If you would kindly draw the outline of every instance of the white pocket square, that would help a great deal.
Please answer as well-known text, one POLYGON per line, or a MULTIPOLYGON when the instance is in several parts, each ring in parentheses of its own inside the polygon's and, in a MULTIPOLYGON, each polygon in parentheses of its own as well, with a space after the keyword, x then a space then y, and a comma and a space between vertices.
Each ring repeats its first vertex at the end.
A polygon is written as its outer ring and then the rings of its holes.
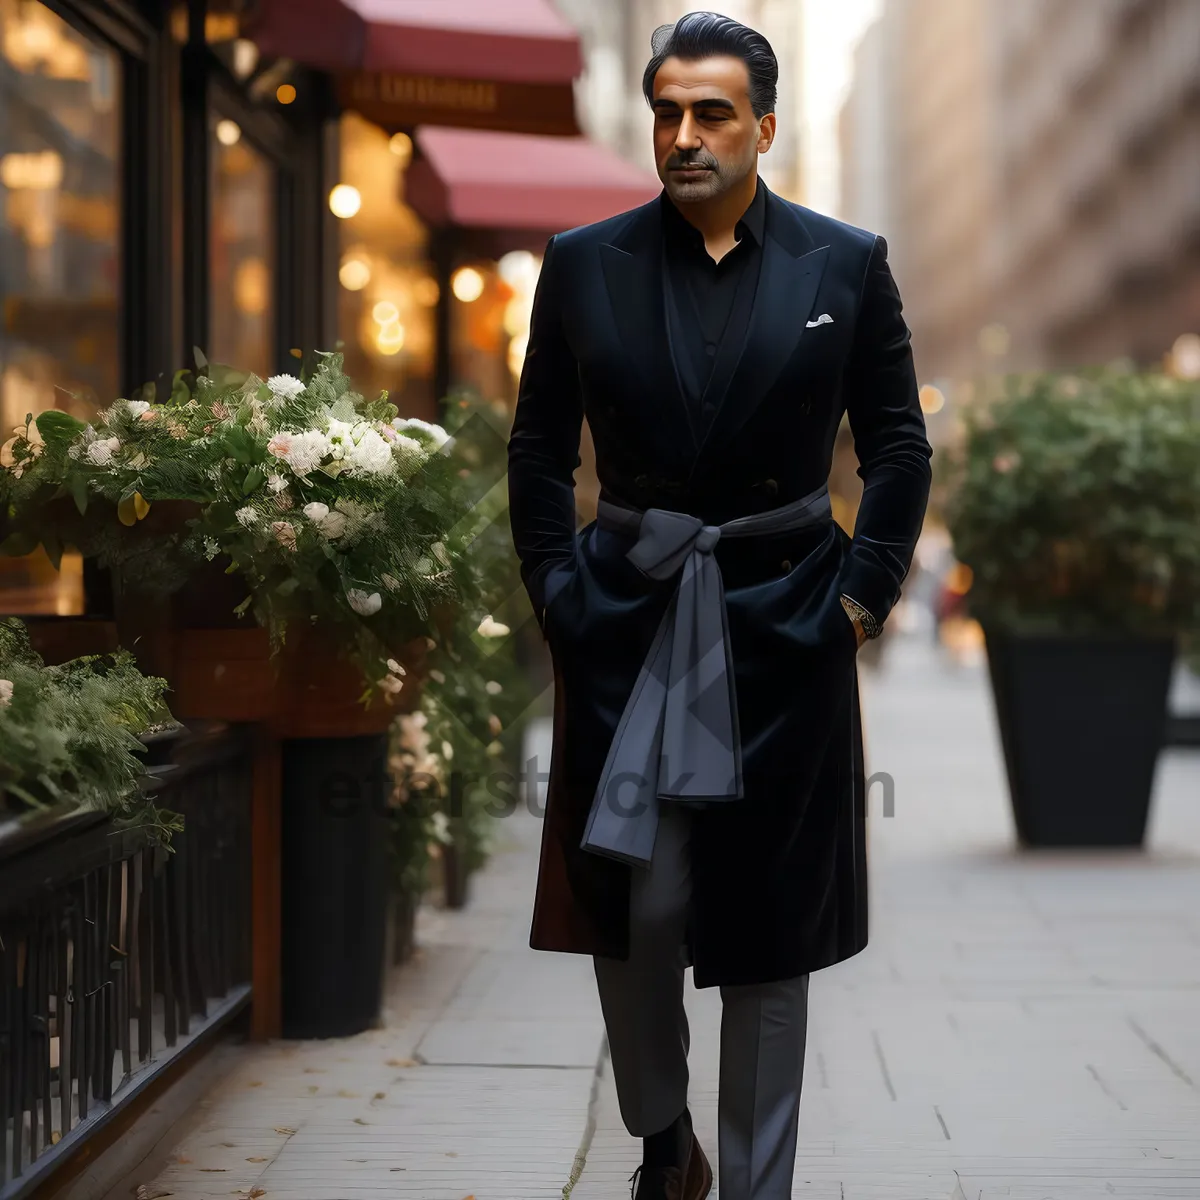
POLYGON ((822 313, 817 319, 806 322, 806 328, 812 328, 824 324, 833 323, 833 318, 827 313, 822 313))

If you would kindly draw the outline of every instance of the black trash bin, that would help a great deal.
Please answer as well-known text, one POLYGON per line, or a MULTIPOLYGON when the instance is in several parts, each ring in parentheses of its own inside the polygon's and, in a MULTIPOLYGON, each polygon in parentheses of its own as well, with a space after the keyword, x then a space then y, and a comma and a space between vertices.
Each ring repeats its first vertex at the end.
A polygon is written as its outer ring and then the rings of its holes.
POLYGON ((284 1038, 346 1037, 374 1026, 380 1015, 384 977, 389 883, 387 802, 388 790, 386 734, 343 738, 286 740, 282 747, 282 1029, 284 1038))

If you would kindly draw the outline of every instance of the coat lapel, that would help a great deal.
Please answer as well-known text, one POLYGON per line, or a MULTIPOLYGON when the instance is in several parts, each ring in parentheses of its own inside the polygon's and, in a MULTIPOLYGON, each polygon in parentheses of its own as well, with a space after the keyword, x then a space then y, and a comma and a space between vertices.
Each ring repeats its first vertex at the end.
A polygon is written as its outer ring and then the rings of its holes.
POLYGON ((680 386, 671 349, 665 311, 662 272, 662 229, 660 200, 656 199, 635 212, 633 220, 611 244, 601 244, 600 251, 605 283, 622 348, 628 358, 632 385, 645 392, 651 404, 658 407, 666 431, 686 430, 696 446, 690 411, 680 386))
POLYGON ((816 246, 810 234, 787 204, 768 192, 768 210, 760 276, 745 340, 737 357, 717 366, 709 389, 720 404, 699 447, 690 477, 694 481, 710 468, 769 391, 797 347, 812 311, 828 257, 829 245, 816 246))

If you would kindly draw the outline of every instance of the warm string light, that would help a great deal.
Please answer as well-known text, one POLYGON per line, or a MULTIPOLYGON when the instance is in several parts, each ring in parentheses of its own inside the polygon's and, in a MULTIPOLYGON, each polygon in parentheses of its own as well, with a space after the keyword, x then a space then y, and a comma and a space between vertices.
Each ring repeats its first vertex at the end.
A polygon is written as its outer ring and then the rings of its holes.
POLYGON ((484 278, 480 271, 472 267, 463 267, 455 272, 451 280, 451 286, 454 296, 463 303, 471 303, 480 298, 483 293, 485 285, 484 278))
POLYGON ((348 184, 338 184, 331 191, 329 197, 329 206, 332 213, 338 218, 347 219, 352 217, 360 211, 362 203, 361 195, 358 189, 348 184))

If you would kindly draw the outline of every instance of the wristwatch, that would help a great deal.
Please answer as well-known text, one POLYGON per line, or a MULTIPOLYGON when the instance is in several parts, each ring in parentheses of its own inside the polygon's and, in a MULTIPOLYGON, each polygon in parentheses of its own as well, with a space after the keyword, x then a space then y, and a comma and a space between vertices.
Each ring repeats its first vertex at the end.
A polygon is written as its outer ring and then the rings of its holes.
POLYGON ((877 638, 881 632, 881 625, 867 609, 852 598, 845 594, 841 594, 841 602, 844 609, 852 619, 856 619, 861 623, 865 637, 869 639, 877 638))

